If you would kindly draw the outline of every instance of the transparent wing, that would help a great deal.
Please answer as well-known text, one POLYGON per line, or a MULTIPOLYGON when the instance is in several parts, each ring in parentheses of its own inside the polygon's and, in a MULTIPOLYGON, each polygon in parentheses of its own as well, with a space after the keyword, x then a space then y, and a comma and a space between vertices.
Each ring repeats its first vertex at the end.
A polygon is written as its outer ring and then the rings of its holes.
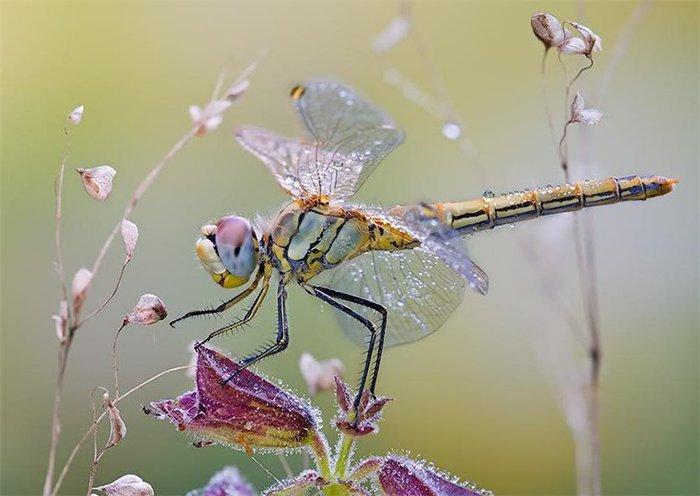
POLYGON ((316 81, 295 87, 292 91, 292 98, 297 111, 310 140, 321 144, 322 148, 347 158, 355 165, 339 174, 334 189, 335 197, 348 198, 355 193, 381 160, 404 141, 404 133, 389 116, 357 95, 352 89, 334 82, 316 81))
POLYGON ((424 204, 405 207, 396 207, 390 211, 392 217, 418 240, 423 248, 435 255, 453 270, 464 277, 472 289, 482 294, 487 294, 489 283, 487 274, 468 257, 466 244, 460 235, 449 226, 440 221, 438 212, 429 205, 424 204))
POLYGON ((283 137, 265 129, 254 127, 241 127, 236 132, 236 137, 241 146, 261 160, 268 168, 275 177, 278 183, 284 191, 297 198, 306 196, 316 189, 309 182, 312 176, 306 172, 310 168, 308 162, 315 153, 309 146, 298 141, 283 137))
POLYGON ((403 141, 404 134, 388 116, 356 95, 351 89, 336 83, 328 82, 312 82, 294 87, 291 96, 307 135, 307 142, 288 139, 262 129, 246 127, 239 130, 236 135, 242 146, 262 160, 274 174, 283 189, 294 196, 327 195, 339 200, 347 199, 355 193, 380 161, 403 141))
MULTIPOLYGON (((388 311, 388 319, 385 346, 391 346, 416 341, 437 330, 461 302, 467 284, 474 290, 484 294, 488 291, 488 276, 467 256, 464 240, 453 230, 439 221, 436 213, 428 205, 392 208, 391 215, 374 214, 397 227, 412 234, 419 242, 415 248, 397 251, 382 251, 368 252, 330 271, 330 284, 335 288, 370 300, 383 305, 388 311)), ((364 342, 367 336, 363 327, 347 316, 338 314, 345 333, 355 341, 364 342)), ((379 322, 376 314, 364 308, 353 307, 375 322, 379 322)))
MULTIPOLYGON (((462 300, 466 285, 463 277, 452 270, 433 254, 420 246, 414 249, 395 252, 368 252, 331 270, 330 285, 334 288, 382 304, 388 311, 385 346, 389 347, 418 340, 437 330, 455 310, 462 300)), ((340 312, 336 312, 344 333, 352 340, 361 344, 367 341, 367 330, 355 320, 340 312)), ((379 325, 379 319, 377 313, 362 307, 352 307, 379 325)))

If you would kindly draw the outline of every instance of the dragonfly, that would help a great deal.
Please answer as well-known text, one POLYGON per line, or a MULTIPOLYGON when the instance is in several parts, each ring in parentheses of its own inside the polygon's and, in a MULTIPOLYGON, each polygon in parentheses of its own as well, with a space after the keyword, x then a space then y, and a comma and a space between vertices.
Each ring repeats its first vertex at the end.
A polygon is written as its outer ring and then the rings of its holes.
POLYGON ((677 180, 660 176, 638 175, 591 180, 482 197, 466 201, 410 204, 384 208, 353 203, 352 198, 381 161, 404 141, 404 132, 388 115, 342 84, 326 81, 315 81, 294 86, 289 95, 306 135, 301 139, 290 139, 258 127, 240 127, 235 134, 240 145, 267 166, 281 188, 292 198, 273 215, 253 221, 232 214, 204 227, 196 244, 196 255, 214 282, 226 289, 246 286, 238 294, 214 307, 192 311, 171 322, 171 326, 191 317, 224 313, 252 296, 252 302, 242 318, 211 332, 197 347, 216 337, 244 326, 253 319, 276 281, 277 325, 275 340, 241 361, 241 370, 286 349, 290 341, 286 302, 288 285, 294 284, 337 311, 344 334, 367 347, 355 402, 356 408, 365 389, 375 393, 383 349, 422 339, 439 329, 460 303, 467 288, 486 295, 490 284, 486 274, 468 255, 463 237, 477 232, 539 217, 591 207, 652 198, 671 192, 677 180))

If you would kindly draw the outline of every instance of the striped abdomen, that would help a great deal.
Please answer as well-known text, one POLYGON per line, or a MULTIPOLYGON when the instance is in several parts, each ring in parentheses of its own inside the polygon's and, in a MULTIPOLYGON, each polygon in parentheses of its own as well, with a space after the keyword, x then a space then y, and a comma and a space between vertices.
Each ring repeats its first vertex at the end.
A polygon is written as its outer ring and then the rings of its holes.
POLYGON ((462 234, 467 234, 544 215, 578 210, 585 207, 603 205, 632 200, 643 200, 668 193, 672 190, 676 180, 658 176, 629 176, 620 178, 613 177, 600 180, 589 180, 568 184, 546 187, 494 196, 486 195, 478 199, 462 202, 441 203, 433 205, 446 223, 462 234))

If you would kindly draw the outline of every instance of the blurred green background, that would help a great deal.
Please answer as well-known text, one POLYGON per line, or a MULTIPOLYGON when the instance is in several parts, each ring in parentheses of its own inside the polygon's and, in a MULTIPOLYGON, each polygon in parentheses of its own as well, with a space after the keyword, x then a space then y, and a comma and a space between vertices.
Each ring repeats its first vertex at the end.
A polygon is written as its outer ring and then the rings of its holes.
MULTIPOLYGON (((298 132, 286 96, 291 83, 311 77, 330 77, 348 82, 392 114, 408 133, 406 143, 386 160, 365 185, 358 199, 389 204, 427 199, 467 199, 487 189, 501 191, 562 181, 543 109, 539 71, 542 47, 532 36, 528 20, 533 12, 548 9, 562 19, 579 19, 603 37, 604 50, 578 87, 587 96, 609 69, 615 43, 636 5, 632 3, 418 3, 413 10, 414 21, 480 155, 468 160, 439 130, 443 125, 382 81, 383 64, 370 49, 370 41, 398 12, 396 3, 111 3, 2 3, 2 494, 39 494, 45 473, 57 345, 51 315, 57 311, 59 292, 53 268, 53 182, 62 156, 64 116, 78 104, 86 105, 83 123, 73 130, 65 189, 65 262, 69 275, 91 262, 136 184, 189 126, 188 104, 205 102, 221 68, 228 60, 235 74, 266 48, 267 52, 243 101, 230 111, 218 132, 193 142, 166 170, 132 215, 142 232, 136 256, 110 309, 79 331, 68 368, 63 411, 64 425, 59 464, 90 423, 90 391, 96 384, 111 385, 111 341, 120 320, 144 291, 161 295, 174 316, 225 296, 198 267, 192 248, 200 225, 225 213, 269 212, 286 199, 264 168, 235 144, 231 131, 239 123, 252 123, 290 134, 298 132), (110 164, 119 171, 109 201, 99 204, 85 194, 72 168, 110 164)), ((604 354, 601 425, 604 493, 611 494, 698 494, 698 4, 665 2, 652 5, 617 64, 604 97, 594 103, 607 113, 602 123, 592 130, 571 129, 576 170, 603 176, 654 173, 680 177, 681 183, 671 196, 586 212, 595 227, 604 354)), ((555 363, 571 364, 565 343, 579 344, 541 288, 540 269, 523 253, 522 246, 555 246, 562 256, 547 258, 554 290, 581 319, 571 235, 555 219, 547 219, 470 238, 471 254, 491 274, 491 292, 484 298, 471 294, 444 327, 429 339, 385 353, 379 391, 397 398, 387 410, 380 435, 361 444, 360 455, 406 449, 455 474, 503 494, 569 494, 575 492, 574 445, 558 404, 555 363), (537 351, 553 336, 553 353, 537 351)), ((97 480, 104 484, 125 473, 136 473, 152 483, 158 494, 181 494, 204 483, 224 464, 236 464, 259 490, 272 480, 244 454, 219 447, 196 450, 172 426, 144 417, 139 404, 180 394, 192 383, 177 373, 149 386, 120 406, 129 430, 124 443, 106 455, 97 480)), ((344 340, 331 311, 295 289, 290 294, 292 345, 284 355, 264 363, 260 369, 303 391, 296 363, 305 349, 322 358, 340 356, 354 379, 362 351, 344 340)), ((121 383, 128 387, 163 369, 189 361, 188 344, 214 324, 201 320, 174 330, 165 325, 126 329, 121 338, 121 383)), ((215 343, 241 355, 273 335, 274 316, 270 305, 250 330, 215 343)), ((410 40, 390 52, 388 61, 427 89, 431 80, 410 40)), ((110 290, 123 256, 118 239, 92 289, 90 309, 110 290)), ((63 488, 65 494, 83 494, 87 476, 90 447, 80 454, 63 488)), ((551 103, 557 124, 562 118, 561 74, 554 57, 549 59, 551 103)), ((258 457, 279 478, 283 472, 275 456, 258 457)), ((318 399, 328 419, 334 410, 329 396, 318 399)))

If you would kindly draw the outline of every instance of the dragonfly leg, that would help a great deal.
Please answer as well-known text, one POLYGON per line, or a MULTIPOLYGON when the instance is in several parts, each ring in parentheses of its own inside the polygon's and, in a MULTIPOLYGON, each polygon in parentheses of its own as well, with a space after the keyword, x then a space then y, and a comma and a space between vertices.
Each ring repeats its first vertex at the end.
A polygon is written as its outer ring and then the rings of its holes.
POLYGON ((261 306, 265 298, 268 291, 269 285, 268 281, 266 280, 251 306, 243 317, 239 320, 228 325, 222 327, 210 333, 207 338, 195 345, 195 350, 212 339, 224 333, 242 326, 252 320, 261 306))
POLYGON ((175 327, 175 324, 183 320, 194 317, 221 313, 234 306, 254 292, 263 276, 263 269, 261 268, 258 272, 255 278, 246 289, 232 298, 225 301, 216 307, 209 309, 197 310, 189 312, 182 316, 168 323, 171 327, 175 327))
POLYGON ((357 408, 363 392, 365 388, 371 365, 371 360, 375 347, 375 343, 378 338, 375 362, 370 383, 370 392, 374 394, 377 380, 386 327, 387 315, 387 311, 383 306, 366 299, 349 294, 340 292, 329 288, 318 286, 311 286, 314 295, 341 311, 357 320, 370 330, 370 339, 360 383, 353 407, 357 408), (337 300, 342 300, 372 309, 381 315, 382 322, 378 330, 372 321, 361 315, 337 300))
POLYGON ((284 283, 280 282, 278 287, 277 300, 277 334, 274 343, 256 353, 241 360, 239 369, 223 381, 222 385, 226 384, 242 371, 261 360, 285 350, 289 342, 289 333, 287 316, 286 311, 286 299, 287 295, 284 283))

